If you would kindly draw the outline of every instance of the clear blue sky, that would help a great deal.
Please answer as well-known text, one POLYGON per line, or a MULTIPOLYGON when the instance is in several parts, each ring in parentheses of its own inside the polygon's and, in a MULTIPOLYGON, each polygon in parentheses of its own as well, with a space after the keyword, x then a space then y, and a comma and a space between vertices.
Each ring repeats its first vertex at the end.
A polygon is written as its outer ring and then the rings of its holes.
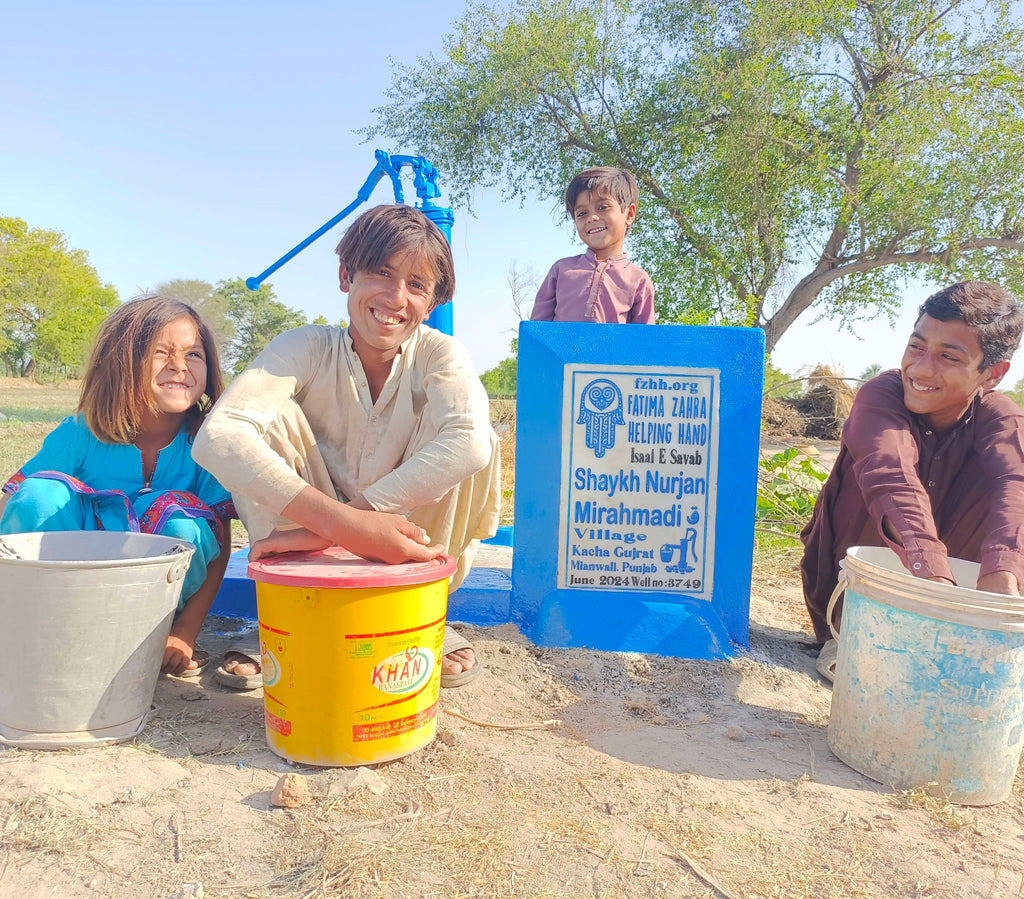
MULTIPOLYGON (((390 79, 391 61, 436 53, 465 6, 462 0, 378 4, 279 2, 72 3, 60 0, 42 5, 8 4, 0 23, 4 74, 0 81, 0 214, 22 218, 32 226, 63 231, 72 246, 87 251, 100 276, 126 298, 176 277, 210 281, 256 275, 348 204, 374 165, 373 150, 355 131, 370 124, 390 79)), ((473 217, 457 207, 453 243, 456 266, 455 330, 481 372, 506 356, 516 325, 507 278, 511 262, 541 278, 555 259, 579 251, 575 234, 555 203, 547 201, 518 206, 496 190, 479 192, 473 217)), ((841 366, 852 376, 871 363, 896 364, 914 316, 907 314, 893 331, 883 319, 857 329, 864 340, 836 336, 832 323, 793 328, 781 341, 773 361, 789 373, 820 361, 841 366)), ((338 292, 333 247, 349 218, 269 278, 279 300, 311 316, 346 317, 343 296, 338 292)), ((380 184, 370 203, 392 201, 390 184, 380 184)), ((410 147, 382 147, 394 152, 412 152, 410 147)), ((918 289, 910 306, 924 297, 918 289)))

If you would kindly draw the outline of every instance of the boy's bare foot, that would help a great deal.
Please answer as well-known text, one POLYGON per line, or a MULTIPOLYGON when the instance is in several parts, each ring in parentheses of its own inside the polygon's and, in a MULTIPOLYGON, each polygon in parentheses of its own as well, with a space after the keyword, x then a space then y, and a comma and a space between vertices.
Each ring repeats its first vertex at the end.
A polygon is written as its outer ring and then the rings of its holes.
POLYGON ((263 686, 259 649, 250 652, 245 650, 231 650, 227 651, 221 664, 216 670, 214 676, 218 683, 231 689, 244 691, 256 689, 263 686))
POLYGON ((241 676, 251 676, 261 673, 261 667, 253 658, 241 652, 229 651, 225 655, 222 667, 228 673, 241 676))
MULTIPOLYGON (((443 687, 449 688, 463 685, 476 678, 480 672, 477 658, 474 650, 468 641, 451 628, 445 628, 444 648, 448 650, 442 658, 441 671, 441 683, 443 687)), ((252 689, 262 684, 261 667, 255 654, 251 655, 243 651, 231 650, 225 653, 224 659, 217 671, 217 679, 221 684, 237 689, 252 689)))
MULTIPOLYGON (((462 648, 449 653, 442 658, 442 675, 456 675, 471 669, 477 664, 475 653, 472 648, 462 648)), ((261 672, 260 666, 248 656, 242 653, 232 651, 225 654, 223 665, 224 670, 228 673, 243 676, 257 675, 261 672)))
POLYGON ((446 688, 452 688, 468 684, 480 674, 481 666, 469 641, 452 628, 446 625, 444 636, 443 655, 441 670, 441 687, 446 688))
POLYGON ((473 648, 464 648, 456 650, 445 655, 442 660, 442 675, 455 675, 471 669, 476 665, 476 657, 473 648))

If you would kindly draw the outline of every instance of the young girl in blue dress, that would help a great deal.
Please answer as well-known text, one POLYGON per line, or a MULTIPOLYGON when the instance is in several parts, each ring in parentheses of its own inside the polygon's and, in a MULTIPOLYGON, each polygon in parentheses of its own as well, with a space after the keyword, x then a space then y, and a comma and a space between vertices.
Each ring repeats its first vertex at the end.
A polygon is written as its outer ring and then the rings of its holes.
POLYGON ((69 530, 143 531, 188 541, 196 546, 164 654, 163 672, 178 675, 197 673, 204 659, 195 652, 195 641, 221 582, 230 552, 229 518, 236 517, 230 496, 215 479, 191 459, 192 438, 223 388, 216 345, 209 329, 192 307, 174 300, 152 295, 124 303, 103 323, 85 373, 77 414, 67 418, 45 438, 42 449, 2 487, 0 534, 69 530))

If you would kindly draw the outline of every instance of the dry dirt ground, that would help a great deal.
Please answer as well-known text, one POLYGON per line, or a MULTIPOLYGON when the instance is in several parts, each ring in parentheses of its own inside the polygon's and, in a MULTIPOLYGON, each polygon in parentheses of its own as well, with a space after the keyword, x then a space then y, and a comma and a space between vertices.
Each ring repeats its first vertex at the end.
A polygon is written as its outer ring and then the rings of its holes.
MULTIPOLYGON (((798 581, 784 565, 782 574, 757 573, 752 593, 750 648, 729 661, 699 662, 631 654, 537 648, 512 627, 465 628, 485 661, 486 673, 470 686, 443 692, 437 739, 422 750, 394 762, 357 770, 296 767, 270 753, 263 738, 262 692, 226 693, 207 671, 198 682, 161 678, 154 717, 136 743, 65 752, 0 751, 0 897, 208 897, 212 899, 291 897, 929 897, 951 899, 1024 896, 1024 776, 1019 775, 1010 800, 990 808, 959 808, 916 792, 900 793, 857 774, 832 756, 825 739, 831 696, 800 643, 808 638, 798 581), (270 792, 284 771, 306 775, 314 800, 297 810, 270 807, 270 792), (507 730, 466 720, 487 724, 541 725, 507 730)), ((213 619, 202 640, 214 654, 233 644, 239 622, 213 619)))

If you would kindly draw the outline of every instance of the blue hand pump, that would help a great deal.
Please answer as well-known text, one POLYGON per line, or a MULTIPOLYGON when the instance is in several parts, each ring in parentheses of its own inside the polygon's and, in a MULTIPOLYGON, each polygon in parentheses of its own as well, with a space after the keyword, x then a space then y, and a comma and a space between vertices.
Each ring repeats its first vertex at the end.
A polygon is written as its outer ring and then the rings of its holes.
MULTIPOLYGON (((392 183, 396 203, 404 203, 404 195, 400 177, 401 169, 408 164, 414 175, 413 183, 419 203, 416 207, 422 211, 442 232, 450 243, 454 216, 451 209, 437 206, 433 201, 441 194, 436 182, 438 173, 435 167, 423 156, 390 155, 381 150, 375 150, 376 164, 358 192, 354 201, 257 276, 246 279, 247 288, 256 292, 266 279, 304 249, 340 222, 356 208, 367 201, 378 182, 387 174, 392 183)), ((448 303, 433 310, 425 323, 448 335, 453 335, 453 321, 452 304, 448 303)))

